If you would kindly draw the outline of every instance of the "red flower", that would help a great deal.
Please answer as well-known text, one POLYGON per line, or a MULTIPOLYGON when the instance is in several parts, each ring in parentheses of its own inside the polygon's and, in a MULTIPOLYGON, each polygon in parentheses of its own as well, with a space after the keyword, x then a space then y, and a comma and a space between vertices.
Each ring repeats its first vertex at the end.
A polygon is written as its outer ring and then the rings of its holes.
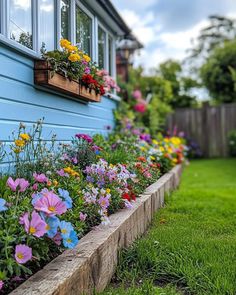
POLYGON ((131 201, 130 195, 128 193, 124 193, 122 196, 122 198, 127 200, 130 201, 131 201))

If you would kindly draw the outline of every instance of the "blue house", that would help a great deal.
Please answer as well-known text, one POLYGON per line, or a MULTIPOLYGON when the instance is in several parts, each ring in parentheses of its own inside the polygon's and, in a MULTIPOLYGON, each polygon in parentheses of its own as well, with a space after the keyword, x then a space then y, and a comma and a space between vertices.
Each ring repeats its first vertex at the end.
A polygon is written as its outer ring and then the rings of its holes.
POLYGON ((44 118, 44 128, 45 134, 56 133, 58 141, 67 141, 76 133, 106 133, 109 126, 114 127, 113 111, 119 99, 117 95, 105 95, 100 103, 87 103, 66 95, 59 91, 54 91, 34 85, 34 60, 40 58, 40 50, 44 42, 48 51, 59 48, 59 39, 64 38, 69 39, 74 44, 78 43, 82 50, 89 54, 100 67, 106 69, 112 77, 116 77, 116 48, 117 40, 122 40, 131 37, 131 32, 109 0, 0 0, 0 127, 0 141, 7 141, 12 131, 17 129, 20 122, 24 122, 27 126, 31 126, 37 119, 44 118))

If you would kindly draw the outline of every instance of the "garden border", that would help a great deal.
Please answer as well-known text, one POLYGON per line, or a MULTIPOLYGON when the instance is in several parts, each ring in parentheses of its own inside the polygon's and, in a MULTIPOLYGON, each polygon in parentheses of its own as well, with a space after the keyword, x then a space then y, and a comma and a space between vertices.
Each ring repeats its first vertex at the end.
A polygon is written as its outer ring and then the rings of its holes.
POLYGON ((164 175, 156 182, 148 187, 140 197, 135 202, 132 209, 123 209, 110 216, 111 225, 107 226, 99 225, 82 238, 76 248, 71 250, 67 250, 44 267, 16 289, 9 294, 12 295, 72 295, 93 294, 94 290, 98 291, 102 291, 110 281, 115 271, 118 260, 118 252, 123 248, 127 247, 137 238, 144 233, 150 224, 155 212, 164 205, 164 196, 179 186, 182 169, 182 165, 178 165, 169 172, 164 175))

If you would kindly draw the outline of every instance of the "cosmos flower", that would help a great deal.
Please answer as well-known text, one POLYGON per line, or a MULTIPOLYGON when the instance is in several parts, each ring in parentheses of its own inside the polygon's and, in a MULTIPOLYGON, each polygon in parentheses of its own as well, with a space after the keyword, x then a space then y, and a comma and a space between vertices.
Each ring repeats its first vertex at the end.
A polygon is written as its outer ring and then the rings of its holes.
POLYGON ((48 179, 46 175, 42 173, 43 174, 37 174, 35 171, 33 174, 33 177, 36 182, 43 183, 47 183, 48 181, 48 179))
POLYGON ((20 219, 20 224, 24 225, 25 230, 27 233, 37 237, 41 237, 45 234, 47 230, 46 229, 47 224, 46 223, 40 216, 36 211, 33 211, 31 216, 31 220, 29 220, 29 214, 28 212, 23 215, 20 219))
POLYGON ((21 264, 25 264, 27 262, 32 259, 32 249, 26 245, 20 244, 18 245, 16 245, 15 250, 15 258, 17 262, 21 264))
POLYGON ((37 210, 45 213, 49 216, 53 216, 57 214, 60 215, 61 215, 67 211, 67 209, 66 205, 62 200, 62 199, 57 196, 53 191, 50 191, 46 192, 35 202, 34 207, 37 210))
POLYGON ((15 190, 19 189, 19 192, 23 192, 28 188, 29 184, 29 182, 23 178, 18 178, 15 180, 14 181, 12 177, 9 177, 7 181, 7 184, 12 191, 17 191, 15 190))

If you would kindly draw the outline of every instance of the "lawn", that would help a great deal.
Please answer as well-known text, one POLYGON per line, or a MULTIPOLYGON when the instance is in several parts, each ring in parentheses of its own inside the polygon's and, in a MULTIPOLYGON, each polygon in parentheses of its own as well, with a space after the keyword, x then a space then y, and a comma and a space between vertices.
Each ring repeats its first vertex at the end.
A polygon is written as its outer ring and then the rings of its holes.
POLYGON ((132 247, 121 253, 118 268, 110 286, 103 294, 110 295, 118 294, 123 295, 155 294, 170 295, 183 294, 210 295, 236 295, 236 159, 218 159, 216 160, 205 160, 193 161, 184 171, 180 188, 166 199, 166 207, 157 212, 152 226, 146 235, 135 243, 132 247))

